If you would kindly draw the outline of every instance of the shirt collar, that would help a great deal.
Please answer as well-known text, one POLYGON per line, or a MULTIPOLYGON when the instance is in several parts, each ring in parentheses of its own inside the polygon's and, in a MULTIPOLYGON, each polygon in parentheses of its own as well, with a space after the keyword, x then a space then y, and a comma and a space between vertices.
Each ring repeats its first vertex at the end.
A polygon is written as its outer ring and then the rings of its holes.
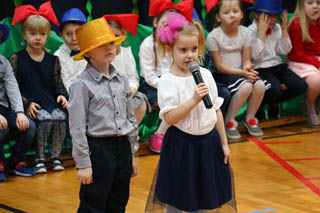
MULTIPOLYGON (((97 82, 99 82, 104 78, 108 79, 106 77, 96 70, 93 66, 88 63, 87 66, 88 73, 92 76, 91 77, 97 82)), ((120 77, 119 79, 119 74, 116 70, 114 66, 111 63, 109 66, 109 79, 117 78, 119 81, 120 77)))

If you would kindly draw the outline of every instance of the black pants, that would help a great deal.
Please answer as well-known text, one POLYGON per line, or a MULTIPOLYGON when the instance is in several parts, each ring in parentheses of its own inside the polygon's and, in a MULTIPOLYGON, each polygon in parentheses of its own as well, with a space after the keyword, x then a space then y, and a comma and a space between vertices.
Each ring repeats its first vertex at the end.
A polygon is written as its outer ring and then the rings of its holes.
POLYGON ((282 64, 267 68, 259 68, 255 70, 259 72, 259 76, 263 79, 271 83, 271 88, 266 91, 264 97, 263 103, 265 104, 276 103, 286 101, 303 93, 307 90, 308 86, 306 82, 296 74, 288 68, 287 64, 282 64), (288 88, 284 91, 281 84, 285 84, 288 88))
POLYGON ((78 212, 89 213, 107 212, 110 213, 125 213, 125 208, 129 198, 129 188, 132 171, 132 157, 130 145, 127 137, 123 136, 121 137, 114 137, 96 138, 88 137, 88 142, 93 173, 93 180, 91 184, 85 185, 82 184, 80 190, 80 204, 78 212))

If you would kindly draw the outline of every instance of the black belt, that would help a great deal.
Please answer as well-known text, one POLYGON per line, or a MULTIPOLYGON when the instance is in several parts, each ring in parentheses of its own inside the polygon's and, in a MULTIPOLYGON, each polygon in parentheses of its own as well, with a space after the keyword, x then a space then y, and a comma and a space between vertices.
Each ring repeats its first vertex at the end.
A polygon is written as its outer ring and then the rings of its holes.
POLYGON ((87 136, 88 140, 96 142, 123 142, 127 140, 128 138, 128 136, 113 136, 101 137, 97 137, 87 136))

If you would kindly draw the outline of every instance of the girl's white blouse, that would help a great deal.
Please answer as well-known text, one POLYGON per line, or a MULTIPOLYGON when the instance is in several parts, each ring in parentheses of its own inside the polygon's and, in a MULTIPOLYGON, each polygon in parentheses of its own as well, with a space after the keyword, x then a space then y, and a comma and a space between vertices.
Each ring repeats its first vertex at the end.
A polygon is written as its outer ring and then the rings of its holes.
MULTIPOLYGON (((217 116, 215 111, 219 109, 223 102, 223 98, 218 97, 217 87, 215 82, 210 71, 204 68, 200 68, 201 75, 205 83, 209 88, 209 93, 213 106, 211 109, 207 109, 202 100, 184 119, 173 125, 181 130, 187 133, 194 135, 203 135, 209 133, 214 128, 217 121, 217 116)), ((169 72, 167 72, 161 76, 158 87, 158 101, 160 109, 160 113, 159 115, 161 119, 164 119, 164 114, 169 111, 174 109, 185 102, 192 97, 195 91, 196 85, 192 75, 185 77, 177 76, 169 72)))

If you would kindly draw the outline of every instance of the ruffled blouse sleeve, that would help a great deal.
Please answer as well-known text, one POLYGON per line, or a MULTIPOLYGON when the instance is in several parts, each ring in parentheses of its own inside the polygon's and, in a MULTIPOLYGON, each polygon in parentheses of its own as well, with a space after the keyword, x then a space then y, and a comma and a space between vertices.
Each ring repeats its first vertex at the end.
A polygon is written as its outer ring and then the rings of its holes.
POLYGON ((158 86, 158 103, 160 108, 160 112, 159 115, 161 119, 164 119, 164 114, 173 109, 174 109, 180 105, 178 90, 174 80, 172 79, 167 75, 163 75, 160 79, 158 86))

